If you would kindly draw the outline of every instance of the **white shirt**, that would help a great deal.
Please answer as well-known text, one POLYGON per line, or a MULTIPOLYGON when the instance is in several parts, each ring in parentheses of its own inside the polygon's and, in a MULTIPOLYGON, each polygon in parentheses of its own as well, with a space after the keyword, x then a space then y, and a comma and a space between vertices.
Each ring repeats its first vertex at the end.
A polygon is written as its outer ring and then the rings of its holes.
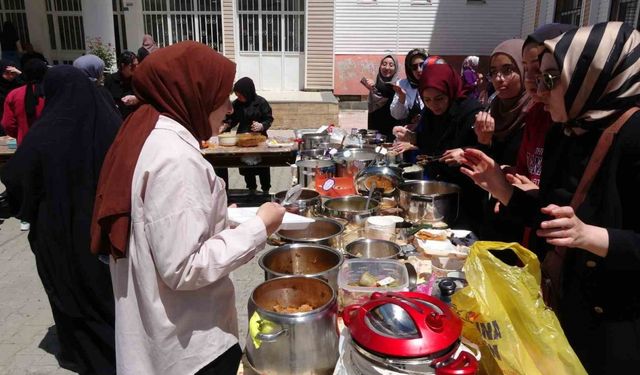
POLYGON ((421 97, 418 92, 418 88, 413 88, 407 79, 400 79, 397 83, 400 87, 404 89, 406 93, 405 102, 403 103, 400 102, 398 94, 396 93, 393 98, 392 102, 390 106, 390 112, 393 117, 397 120, 402 120, 407 119, 408 115, 417 98, 421 110, 425 107, 421 97))
POLYGON ((257 250, 263 248, 266 240, 266 229, 261 219, 257 217, 233 229, 228 229, 226 214, 227 200, 223 181, 216 176, 212 167, 202 156, 198 141, 183 127, 172 119, 160 116, 155 128, 145 142, 135 168, 132 184, 131 231, 127 257, 110 263, 116 306, 116 343, 117 371, 119 375, 185 375, 195 373, 237 343, 237 318, 234 299, 234 289, 228 274, 251 259, 257 250))

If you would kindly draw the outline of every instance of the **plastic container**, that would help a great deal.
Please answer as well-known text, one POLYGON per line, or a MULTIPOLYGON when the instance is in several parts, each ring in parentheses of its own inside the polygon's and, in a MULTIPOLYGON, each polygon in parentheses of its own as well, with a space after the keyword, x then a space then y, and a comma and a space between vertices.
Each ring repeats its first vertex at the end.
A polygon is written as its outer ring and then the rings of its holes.
POLYGON ((338 274, 338 303, 341 308, 348 305, 365 303, 368 299, 373 292, 386 292, 409 291, 409 276, 405 265, 399 261, 391 260, 363 259, 347 259, 344 262, 338 274), (368 287, 357 285, 365 271, 371 274, 379 283, 384 284, 393 279, 393 286, 380 286, 380 285, 368 287))

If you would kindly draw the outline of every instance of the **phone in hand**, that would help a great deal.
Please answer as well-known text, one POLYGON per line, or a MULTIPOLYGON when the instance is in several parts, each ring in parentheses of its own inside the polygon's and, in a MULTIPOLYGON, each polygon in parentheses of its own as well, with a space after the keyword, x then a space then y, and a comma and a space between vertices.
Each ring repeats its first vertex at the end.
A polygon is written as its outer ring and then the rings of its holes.
POLYGON ((360 83, 364 86, 368 88, 367 79, 366 77, 362 77, 360 81, 360 83))

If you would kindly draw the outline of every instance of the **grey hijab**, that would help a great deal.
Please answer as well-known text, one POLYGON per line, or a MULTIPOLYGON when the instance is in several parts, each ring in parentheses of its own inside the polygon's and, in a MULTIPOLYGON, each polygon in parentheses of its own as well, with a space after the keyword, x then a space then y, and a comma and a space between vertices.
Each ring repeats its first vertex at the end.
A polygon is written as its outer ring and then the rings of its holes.
POLYGON ((72 65, 80 70, 91 80, 95 82, 102 77, 104 71, 105 65, 102 59, 95 55, 87 54, 75 59, 72 65))

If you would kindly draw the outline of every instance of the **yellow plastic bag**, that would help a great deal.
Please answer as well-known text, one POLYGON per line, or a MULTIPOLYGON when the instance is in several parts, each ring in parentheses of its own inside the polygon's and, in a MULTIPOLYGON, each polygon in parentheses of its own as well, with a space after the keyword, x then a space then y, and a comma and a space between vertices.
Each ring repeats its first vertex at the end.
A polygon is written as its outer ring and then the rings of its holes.
POLYGON ((540 264, 535 254, 516 243, 488 242, 480 241, 473 244, 463 269, 469 285, 453 295, 452 306, 464 322, 463 336, 480 346, 482 352, 481 369, 488 374, 562 375, 587 374, 568 342, 553 311, 545 307, 540 290, 540 264), (520 266, 509 266, 488 251, 500 252, 500 258, 510 255, 520 266))

